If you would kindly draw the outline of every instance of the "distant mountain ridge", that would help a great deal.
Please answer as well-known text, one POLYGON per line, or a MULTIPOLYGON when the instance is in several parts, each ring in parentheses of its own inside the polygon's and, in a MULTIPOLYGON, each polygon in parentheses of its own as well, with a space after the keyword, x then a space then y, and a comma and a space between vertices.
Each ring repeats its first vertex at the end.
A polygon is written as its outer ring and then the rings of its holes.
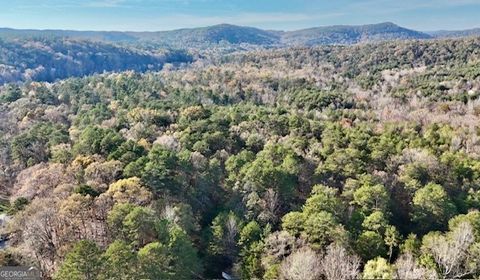
POLYGON ((111 42, 135 43, 142 42, 148 42, 167 47, 182 48, 194 48, 214 46, 223 44, 230 45, 240 45, 244 44, 263 47, 278 46, 303 46, 326 45, 347 45, 392 40, 425 39, 480 35, 480 29, 476 29, 461 31, 440 31, 427 33, 405 28, 389 22, 375 24, 361 25, 342 25, 318 27, 292 31, 281 31, 263 30, 259 28, 222 24, 205 27, 180 29, 171 31, 143 32, 99 31, 48 30, 22 30, 6 28, 0 28, 0 38, 37 38, 45 37, 50 38, 65 37, 75 39, 84 39, 111 42))
POLYGON ((347 45, 365 42, 370 42, 390 40, 417 39, 429 39, 432 37, 427 34, 413 30, 404 28, 389 22, 384 23, 357 26, 343 25, 320 27, 288 32, 281 38, 283 42, 288 45, 330 45, 343 44, 347 45))
POLYGON ((459 30, 452 31, 444 30, 430 32, 426 32, 430 35, 436 38, 456 38, 465 37, 480 36, 480 28, 473 28, 475 29, 459 30))
POLYGON ((137 33, 141 39, 157 40, 168 45, 183 44, 191 45, 194 44, 219 44, 223 42, 234 44, 240 44, 245 43, 255 45, 272 45, 280 43, 280 37, 277 32, 268 31, 252 27, 246 27, 227 24, 222 24, 206 27, 186 29, 181 29, 177 30, 146 33, 137 33))
POLYGON ((264 46, 318 45, 337 44, 353 44, 361 42, 400 39, 420 39, 431 38, 427 34, 403 28, 392 23, 381 23, 368 25, 352 26, 330 26, 305 29, 294 31, 275 31, 263 30, 258 28, 223 24, 205 27, 180 29, 169 31, 147 32, 92 31, 50 30, 19 30, 6 28, 0 29, 0 37, 6 38, 27 37, 65 37, 77 39, 86 39, 113 42, 124 42, 128 43, 145 41, 171 47, 204 47, 222 44, 231 44, 235 45, 244 44, 264 46))

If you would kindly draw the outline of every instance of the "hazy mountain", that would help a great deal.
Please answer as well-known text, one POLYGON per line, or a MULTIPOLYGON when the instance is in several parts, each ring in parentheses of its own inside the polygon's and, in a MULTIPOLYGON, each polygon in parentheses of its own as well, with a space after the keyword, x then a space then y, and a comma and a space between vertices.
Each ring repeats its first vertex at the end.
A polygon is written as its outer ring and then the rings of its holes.
POLYGON ((351 26, 343 25, 312 28, 285 33, 282 37, 282 42, 288 45, 322 45, 353 44, 364 42, 372 42, 389 40, 408 39, 428 39, 432 37, 427 34, 401 27, 392 23, 379 23, 381 24, 376 24, 356 26, 351 26))
POLYGON ((233 44, 271 45, 278 44, 280 40, 278 32, 267 31, 251 27, 245 27, 226 24, 214 25, 214 26, 167 31, 151 32, 129 32, 107 31, 83 31, 61 30, 20 30, 8 28, 0 28, 0 37, 5 38, 50 38, 63 37, 79 39, 85 39, 112 42, 124 42, 129 43, 143 41, 151 42, 172 47, 196 47, 200 46, 217 45, 222 43, 233 44))
POLYGON ((221 24, 207 27, 184 29, 169 31, 158 32, 128 33, 129 35, 137 37, 139 39, 156 41, 171 46, 192 46, 227 43, 232 44, 243 44, 241 43, 256 45, 271 45, 278 44, 280 40, 279 33, 251 27, 238 26, 227 24, 221 24))
POLYGON ((402 39, 427 39, 433 37, 428 34, 404 28, 392 23, 382 23, 369 25, 349 26, 333 26, 319 27, 287 32, 281 31, 272 31, 255 28, 223 24, 206 27, 174 30, 170 31, 148 32, 71 31, 67 30, 18 30, 5 28, 0 30, 0 37, 6 38, 27 37, 63 37, 106 41, 111 42, 148 42, 175 48, 192 48, 206 47, 225 44, 234 45, 246 44, 257 46, 324 45, 353 44, 364 42, 371 42, 402 39))
POLYGON ((444 30, 428 32, 427 33, 432 36, 436 38, 458 38, 463 37, 480 36, 480 28, 473 28, 475 29, 462 30, 450 31, 444 30))
POLYGON ((35 38, 59 38, 57 37, 68 38, 81 39, 102 41, 113 42, 133 42, 138 40, 138 38, 134 36, 128 34, 128 32, 110 31, 86 31, 64 30, 46 30, 24 29, 0 28, 0 37, 9 39, 20 38, 24 39, 35 38))

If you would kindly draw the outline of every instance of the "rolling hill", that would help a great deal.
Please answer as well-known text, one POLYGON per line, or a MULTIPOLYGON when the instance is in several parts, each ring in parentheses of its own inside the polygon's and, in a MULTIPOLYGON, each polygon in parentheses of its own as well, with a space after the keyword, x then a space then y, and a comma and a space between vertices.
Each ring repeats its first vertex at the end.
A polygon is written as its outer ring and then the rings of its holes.
POLYGON ((473 28, 475 29, 459 30, 451 31, 443 30, 430 32, 426 32, 430 35, 436 38, 458 38, 465 37, 480 36, 480 28, 473 28))
POLYGON ((58 37, 67 38, 95 40, 111 42, 136 43, 153 43, 161 46, 175 48, 202 48, 221 45, 249 45, 267 47, 271 47, 327 45, 347 45, 359 43, 384 41, 389 40, 420 39, 429 39, 434 36, 421 32, 404 28, 392 23, 386 23, 351 26, 344 25, 319 27, 293 31, 274 31, 248 27, 225 24, 197 28, 181 29, 169 31, 149 32, 90 31, 52 30, 19 30, 6 28, 0 29, 0 38, 54 38, 58 37))
POLYGON ((328 45, 348 45, 395 40, 416 40, 480 35, 480 29, 461 31, 441 31, 426 33, 404 28, 392 23, 387 23, 353 26, 344 25, 321 27, 292 31, 275 31, 227 24, 223 24, 206 27, 154 32, 86 31, 58 30, 20 30, 0 27, 0 84, 21 81, 53 81, 60 79, 89 75, 97 73, 131 70, 142 72, 161 69, 164 63, 191 62, 192 58, 184 51, 177 50, 188 49, 194 54, 198 50, 204 51, 221 47, 221 53, 246 49, 328 45))
POLYGON ((150 51, 129 47, 118 46, 105 42, 94 42, 86 40, 80 40, 56 38, 50 39, 8 39, 0 40, 0 85, 8 82, 29 81, 45 81, 50 82, 71 77, 78 77, 106 72, 114 72, 130 70, 140 72, 160 70, 165 63, 176 63, 191 62, 191 57, 182 51, 168 51, 164 50, 150 51))
POLYGON ((286 32, 282 37, 282 42, 287 45, 305 45, 309 46, 316 45, 347 45, 366 42, 373 42, 391 40, 418 39, 428 39, 432 37, 430 35, 401 27, 392 23, 382 23, 378 24, 355 26, 342 25, 313 28, 290 32, 286 32))
POLYGON ((186 29, 182 29, 170 31, 134 33, 127 33, 131 36, 133 36, 141 40, 148 40, 175 47, 194 46, 216 45, 224 43, 231 44, 246 44, 266 46, 269 45, 277 45, 280 41, 280 37, 278 32, 273 32, 251 27, 246 27, 227 24, 222 24, 206 27, 186 29))

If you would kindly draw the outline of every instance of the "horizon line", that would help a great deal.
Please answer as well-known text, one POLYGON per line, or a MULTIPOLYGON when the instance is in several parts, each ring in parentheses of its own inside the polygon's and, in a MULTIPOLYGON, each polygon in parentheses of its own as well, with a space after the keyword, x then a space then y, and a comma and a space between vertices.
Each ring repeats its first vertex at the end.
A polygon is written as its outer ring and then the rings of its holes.
POLYGON ((187 30, 212 27, 224 25, 239 27, 249 28, 253 28, 265 31, 288 32, 304 30, 315 28, 338 27, 355 27, 372 25, 389 24, 393 24, 397 26, 415 31, 422 32, 442 32, 461 31, 465 31, 479 29, 480 27, 471 27, 464 29, 445 29, 427 30, 423 30, 407 27, 397 24, 392 21, 384 21, 382 22, 373 23, 357 24, 343 24, 321 25, 289 30, 285 29, 268 29, 259 27, 252 25, 242 25, 229 23, 225 22, 209 25, 205 25, 193 27, 181 27, 172 29, 154 30, 150 31, 146 30, 116 30, 100 29, 96 30, 92 29, 80 29, 58 28, 18 28, 6 26, 0 26, 0 29, 7 29, 15 31, 39 31, 44 32, 53 31, 57 31, 88 32, 107 32, 130 33, 153 33, 174 31, 187 30))

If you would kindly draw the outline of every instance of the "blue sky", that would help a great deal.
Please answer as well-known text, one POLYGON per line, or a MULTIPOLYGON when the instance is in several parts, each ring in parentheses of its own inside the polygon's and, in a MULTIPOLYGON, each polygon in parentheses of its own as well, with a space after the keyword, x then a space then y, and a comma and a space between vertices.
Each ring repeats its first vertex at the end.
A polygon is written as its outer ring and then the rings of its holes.
POLYGON ((291 30, 309 27, 338 24, 360 24, 390 21, 403 26, 419 30, 462 29, 480 27, 480 0, 0 0, 0 26, 18 28, 96 30, 120 30, 143 31, 169 30, 179 28, 204 26, 223 23, 252 26, 269 29, 291 30))

